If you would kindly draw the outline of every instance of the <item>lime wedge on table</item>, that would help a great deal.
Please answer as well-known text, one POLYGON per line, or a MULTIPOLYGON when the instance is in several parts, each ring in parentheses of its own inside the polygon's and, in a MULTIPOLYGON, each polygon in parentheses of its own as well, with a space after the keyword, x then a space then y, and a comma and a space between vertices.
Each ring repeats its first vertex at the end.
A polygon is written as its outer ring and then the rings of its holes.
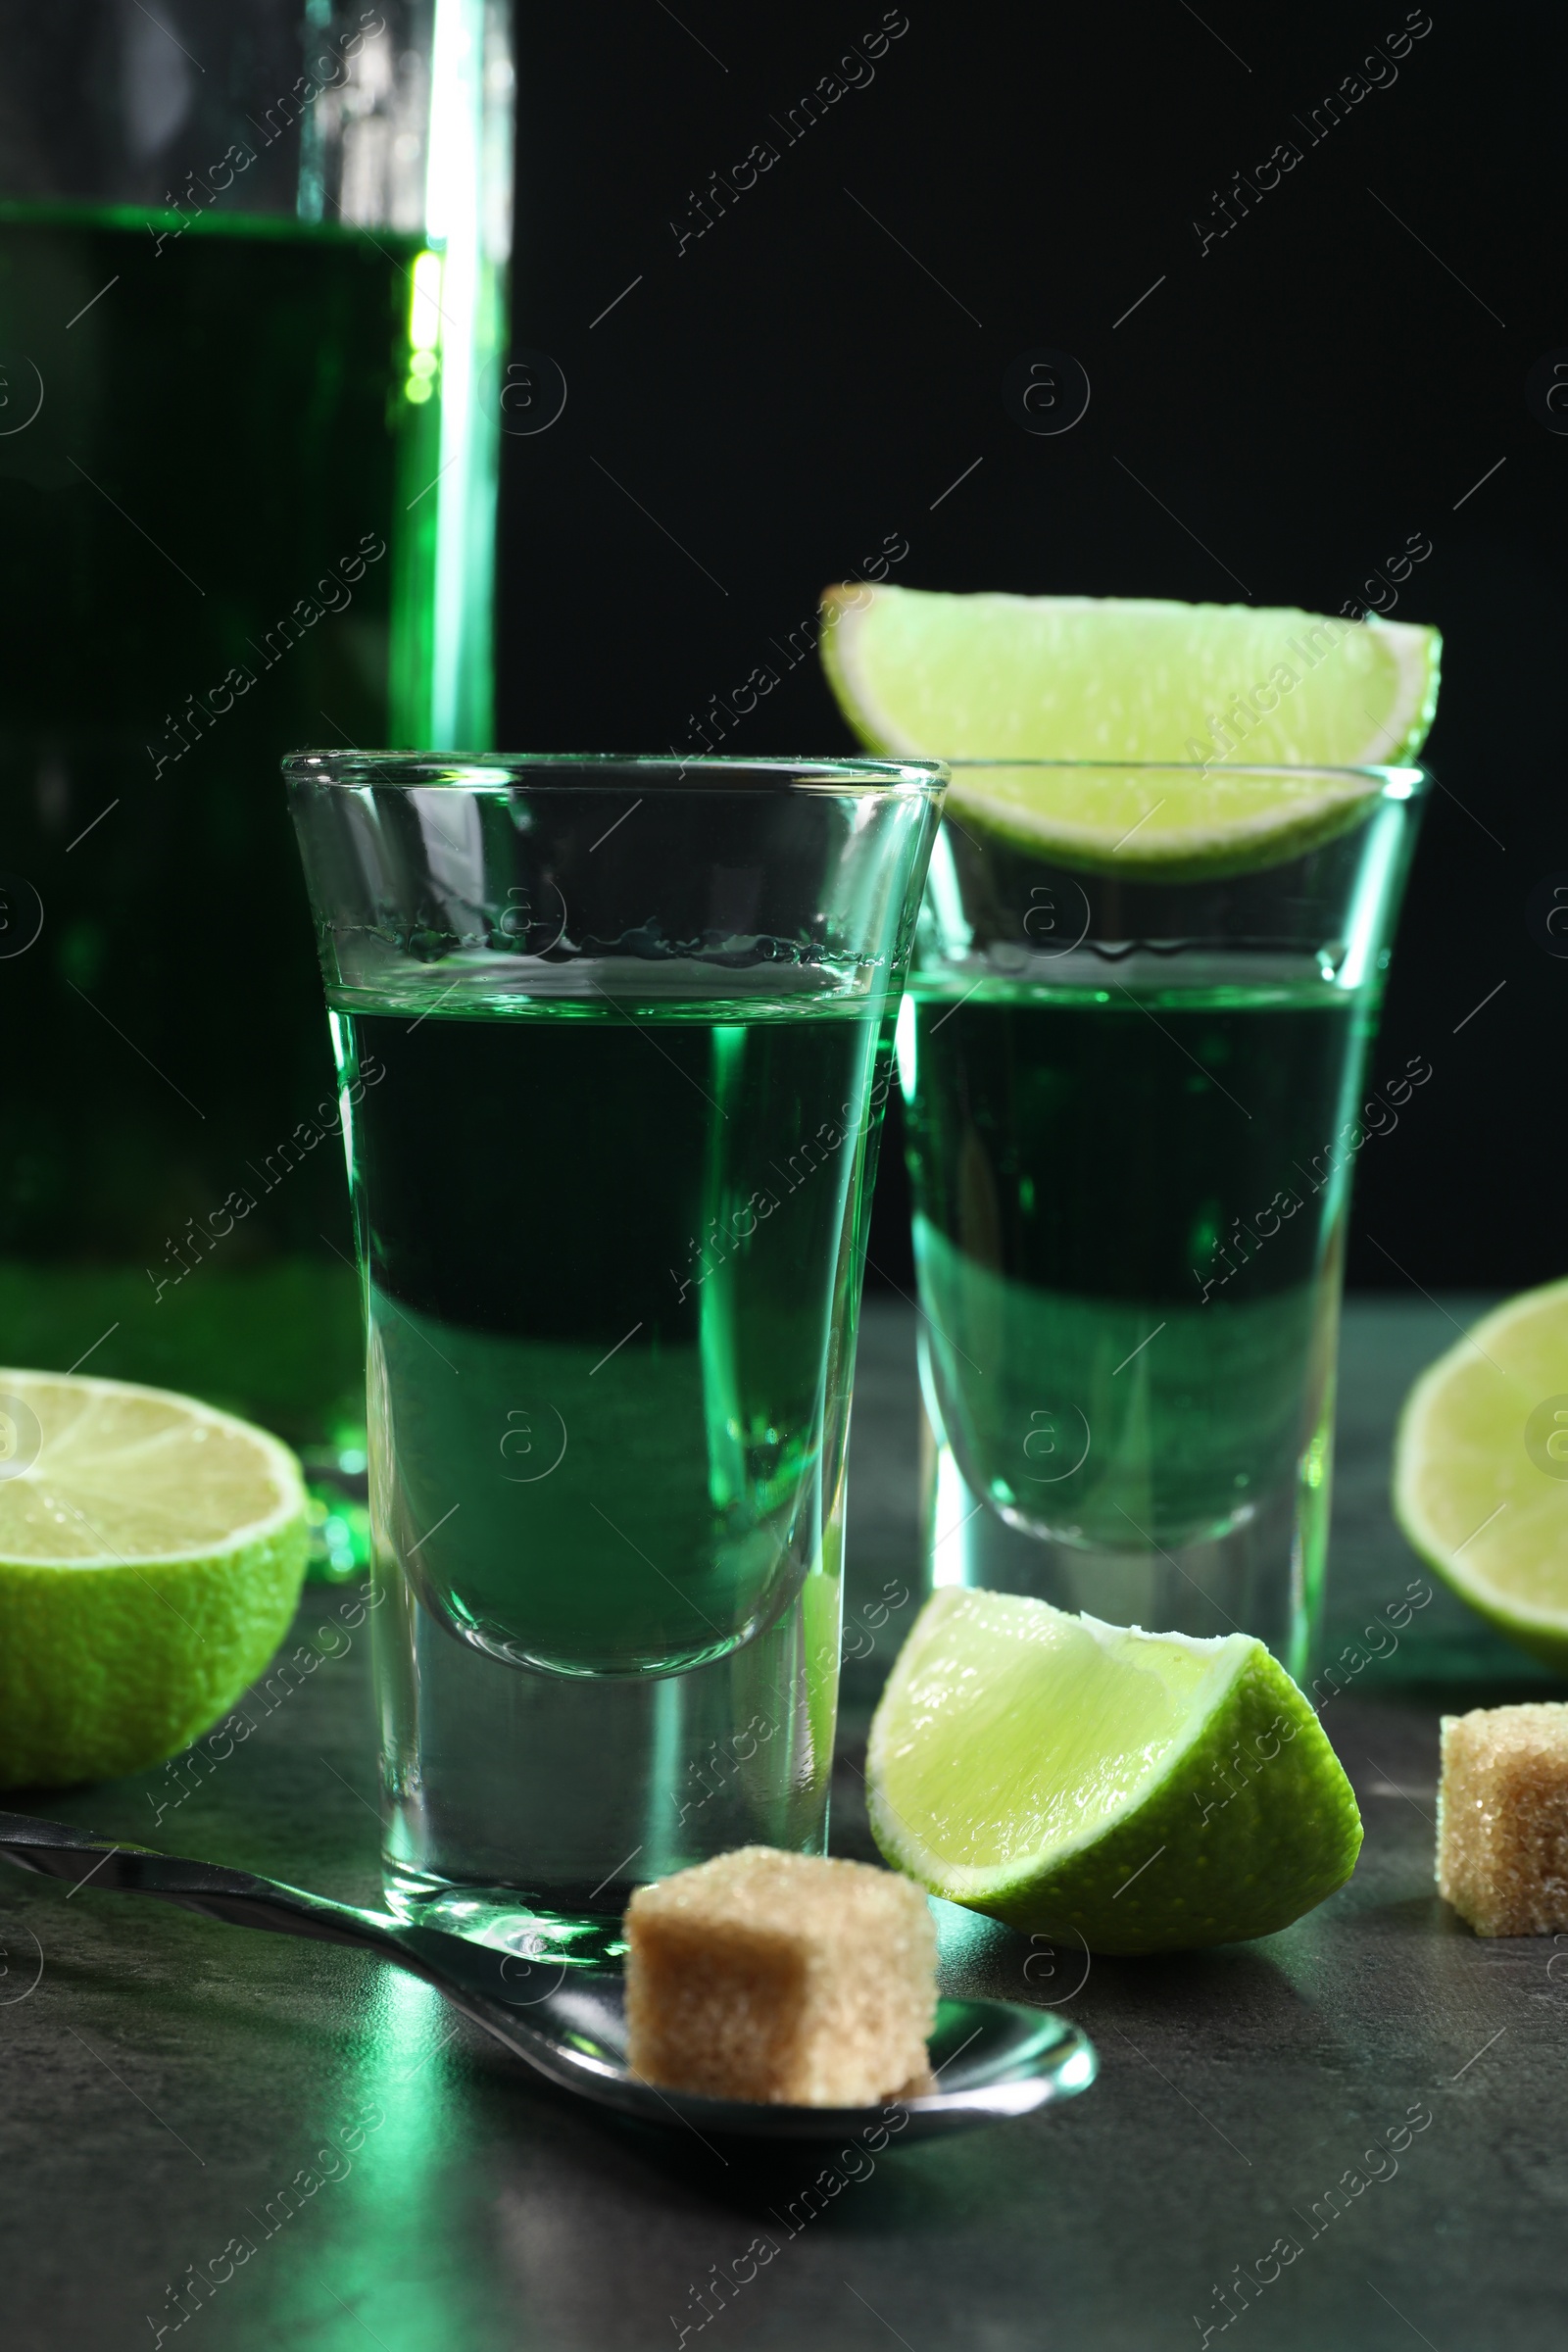
POLYGON ((1399 1524, 1414 1548, 1475 1608, 1527 1650, 1568 1675, 1568 1280, 1524 1293, 1489 1314, 1418 1379, 1405 1403, 1396 1444, 1394 1501, 1399 1524))
POLYGON ((176 1751, 219 1718, 265 1666, 289 1624, 301 1586, 307 1550, 306 1499, 296 1459, 277 1439, 187 1397, 117 1381, 0 1369, 0 1785, 60 1784, 130 1773, 176 1751))
POLYGON ((1307 1700, 1259 1642, 1238 1634, 1209 1641, 1117 1629, 1021 1596, 947 1588, 929 1599, 901 1651, 872 1726, 866 1769, 871 1828, 885 1858, 934 1892, 1029 1932, 1082 1941, 1095 1952, 1135 1953, 1200 1946, 1265 1935, 1288 1925, 1349 1879, 1362 1837, 1351 1788, 1307 1700))
POLYGON ((821 658, 840 707, 864 745, 885 752, 1003 764, 955 772, 948 802, 955 815, 1002 831, 1061 864, 1172 880, 1283 862, 1354 821, 1376 787, 1373 780, 1325 771, 1406 761, 1424 743, 1436 707, 1441 639, 1433 627, 1345 620, 1298 611, 1128 600, 945 593, 853 585, 825 592, 821 658), (1151 762, 1145 772, 1115 776, 1008 767, 1019 760, 1151 762), (1227 771, 1277 764, 1307 772, 1267 778, 1227 771))

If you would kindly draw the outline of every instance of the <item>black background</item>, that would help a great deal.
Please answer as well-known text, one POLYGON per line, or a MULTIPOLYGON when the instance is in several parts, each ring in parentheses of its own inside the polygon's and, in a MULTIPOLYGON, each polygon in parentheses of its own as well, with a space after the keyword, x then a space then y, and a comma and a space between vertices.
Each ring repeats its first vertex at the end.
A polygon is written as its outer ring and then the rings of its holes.
MULTIPOLYGON (((1358 1161, 1351 1281, 1514 1288, 1565 1272, 1559 1214, 1563 1010, 1568 969, 1531 936, 1530 894, 1568 863, 1563 803, 1563 495, 1568 449, 1527 407, 1526 374, 1567 340, 1561 103, 1567 42, 1560 11, 1362 5, 1281 12, 1225 0, 1097 10, 907 3, 907 28, 818 122, 787 145, 788 112, 884 21, 880 6, 719 8, 710 0, 520 13, 514 351, 549 354, 568 386, 559 422, 504 441, 499 742, 511 749, 697 750, 696 720, 812 614, 819 590, 903 533, 903 585, 1298 604, 1335 613, 1417 531, 1434 551, 1405 585, 1395 616, 1440 623, 1446 642, 1442 711, 1428 749, 1438 781, 1412 881, 1372 1076, 1423 1054, 1435 1076, 1358 1161), (1075 354, 1093 386, 1083 421, 1055 438, 1021 431, 1001 397, 1008 364, 1042 347, 1075 354), (1338 124, 1312 143, 1311 111, 1409 21, 1431 25, 1338 124), (1303 160, 1223 238, 1215 197, 1289 139, 1303 160), (780 160, 702 234, 693 200, 764 139, 780 160)), ((810 754, 852 747, 813 660, 801 663, 716 748, 810 754)), ((906 1200, 896 1129, 888 1133, 870 1255, 906 1286, 906 1200)))

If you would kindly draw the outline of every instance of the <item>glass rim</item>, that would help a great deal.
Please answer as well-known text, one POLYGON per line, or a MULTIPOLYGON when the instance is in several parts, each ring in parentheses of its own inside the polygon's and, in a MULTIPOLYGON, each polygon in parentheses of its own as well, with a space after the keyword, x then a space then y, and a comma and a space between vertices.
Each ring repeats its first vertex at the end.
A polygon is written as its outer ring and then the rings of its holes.
POLYGON ((1201 776, 1217 773, 1232 776, 1298 778, 1308 776, 1352 777, 1376 780, 1390 797, 1404 800, 1425 792, 1435 780, 1429 770, 1418 763, 1387 763, 1321 760, 1295 762, 1217 760, 1199 761, 1172 760, 1121 760, 1110 759, 1050 759, 951 756, 942 762, 950 772, 1000 769, 1135 774, 1146 773, 1201 776))
POLYGON ((302 750, 285 756, 279 763, 286 782, 353 792, 371 784, 390 791, 431 790, 475 793, 516 788, 575 793, 632 789, 662 793, 717 791, 936 798, 947 788, 948 764, 943 760, 853 756, 833 757, 627 755, 608 753, 373 751, 302 750))

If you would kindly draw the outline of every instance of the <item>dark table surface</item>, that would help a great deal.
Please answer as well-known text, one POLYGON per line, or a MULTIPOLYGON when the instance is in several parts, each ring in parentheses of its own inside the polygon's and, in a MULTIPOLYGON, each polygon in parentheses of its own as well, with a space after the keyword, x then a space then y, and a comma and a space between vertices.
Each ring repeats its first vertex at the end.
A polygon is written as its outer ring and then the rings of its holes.
MULTIPOLYGON (((1386 1473, 1392 1423, 1406 1383, 1481 1301, 1351 1302, 1346 1322, 1330 1635, 1346 1687, 1322 1714, 1362 1801, 1367 1843, 1351 1886, 1285 1934, 1208 1954, 1091 1965, 984 1926, 975 1968, 998 1993, 1061 2005, 1098 2042, 1101 2082, 1066 2107, 956 2139, 828 2164, 825 2208, 802 2222, 799 2194, 824 2168, 818 2154, 723 2162, 688 2136, 609 2124, 547 2091, 415 1981, 355 1951, 246 1934, 146 1901, 0 1874, 0 2140, 5 2154, 0 2303, 10 2352, 180 2343, 394 2352, 611 2352, 698 2341, 847 2352, 1193 2346, 1234 2330, 1261 2352, 1337 2347, 1530 2352, 1565 2341, 1561 2248, 1568 2190, 1568 1937, 1479 1942, 1436 1898, 1432 1830, 1439 1712, 1555 1688, 1440 1591, 1412 1616, 1396 1649, 1355 1635, 1425 1576, 1389 1519, 1386 1473), (761 2235, 779 2249, 705 2327, 695 2291, 761 2235)), ((313 1587, 295 1636, 333 1653, 206 1778, 170 1769, 38 1802, 80 1823, 368 1901, 377 1895, 368 1647, 343 1592, 313 1587)), ((850 1505, 857 1594, 914 1580, 912 1315, 884 1304, 867 1317, 850 1505)), ((873 1665, 860 1665, 846 1719, 833 1832, 836 1851, 869 1854, 855 1764, 873 1665)), ((881 1639, 884 1661, 912 1611, 895 1608, 881 1639)))

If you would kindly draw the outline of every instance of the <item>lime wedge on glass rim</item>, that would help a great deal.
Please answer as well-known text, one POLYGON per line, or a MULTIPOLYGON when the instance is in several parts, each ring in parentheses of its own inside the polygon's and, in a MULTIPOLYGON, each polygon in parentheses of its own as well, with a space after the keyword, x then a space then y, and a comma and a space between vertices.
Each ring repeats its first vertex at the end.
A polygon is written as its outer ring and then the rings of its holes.
POLYGON ((1083 869, 1173 881, 1259 868, 1302 854, 1357 820, 1382 784, 1367 768, 1412 760, 1429 731, 1436 706, 1441 639, 1428 625, 1340 619, 1297 610, 1181 604, 1164 601, 942 593, 851 583, 823 594, 823 666, 845 717, 867 748, 971 763, 955 766, 948 806, 957 818, 1008 836, 1043 859, 1083 869), (1025 760, 1105 765, 1023 766, 1025 760))
POLYGON ((1291 1923, 1348 1880, 1362 1839, 1351 1788, 1308 1701, 1260 1642, 1240 1633, 1208 1641, 1114 1628, 1024 1596, 947 1587, 928 1600, 900 1652, 871 1728, 866 1774, 870 1826, 885 1859, 935 1893, 1031 1933, 1117 1955, 1189 1948, 1267 1935, 1291 1923))
POLYGON ((131 1773, 177 1751, 221 1716, 266 1665, 289 1625, 301 1587, 308 1547, 307 1503, 298 1463, 287 1447, 263 1430, 185 1396, 114 1380, 0 1369, 0 1787, 64 1784, 131 1773))
POLYGON ((1393 1502, 1400 1527, 1415 1549, 1475 1609, 1525 1649, 1568 1676, 1568 1280, 1520 1294, 1492 1312, 1419 1377, 1404 1404, 1396 1444, 1393 1502))

